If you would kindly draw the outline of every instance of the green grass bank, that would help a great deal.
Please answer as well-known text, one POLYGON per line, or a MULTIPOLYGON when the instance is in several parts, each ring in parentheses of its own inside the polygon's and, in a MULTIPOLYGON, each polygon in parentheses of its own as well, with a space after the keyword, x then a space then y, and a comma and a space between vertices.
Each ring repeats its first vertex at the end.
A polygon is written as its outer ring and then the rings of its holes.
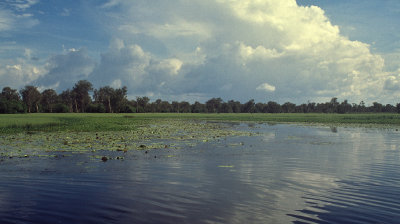
POLYGON ((335 125, 339 126, 344 125, 377 126, 400 126, 400 114, 389 114, 385 113, 369 114, 316 114, 312 113, 306 114, 185 114, 169 113, 165 114, 159 113, 131 114, 76 114, 72 113, 64 114, 51 114, 40 113, 36 114, 0 114, 0 133, 9 133, 32 132, 41 131, 45 132, 60 131, 86 132, 107 131, 119 131, 130 130, 156 122, 163 119, 180 119, 211 121, 257 122, 321 124, 328 125, 335 125))

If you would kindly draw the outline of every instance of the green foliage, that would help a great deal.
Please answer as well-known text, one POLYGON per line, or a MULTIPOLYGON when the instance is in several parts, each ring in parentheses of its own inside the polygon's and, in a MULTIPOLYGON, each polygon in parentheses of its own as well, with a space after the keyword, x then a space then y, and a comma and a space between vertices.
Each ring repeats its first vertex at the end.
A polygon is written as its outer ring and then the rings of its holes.
POLYGON ((12 100, 9 101, 3 98, 0 98, 0 113, 5 114, 12 114, 21 113, 25 113, 26 111, 25 107, 22 102, 18 101, 12 100))
POLYGON ((136 108, 130 105, 125 105, 121 111, 123 113, 134 113, 136 112, 136 108))
POLYGON ((137 106, 136 104, 137 112, 140 113, 144 113, 149 111, 145 110, 147 109, 150 99, 148 97, 144 96, 145 97, 138 97, 136 98, 137 106))
POLYGON ((105 113, 106 111, 105 106, 103 104, 97 103, 98 104, 94 103, 96 104, 89 104, 86 109, 86 112, 89 113, 105 113))
POLYGON ((58 113, 68 113, 70 110, 68 106, 62 103, 57 103, 59 104, 55 104, 53 110, 53 112, 58 113))
POLYGON ((117 113, 121 112, 126 108, 124 108, 127 103, 127 89, 125 86, 122 88, 115 89, 109 86, 104 86, 106 87, 102 87, 98 90, 94 90, 94 99, 96 103, 99 103, 103 105, 105 109, 105 112, 110 113, 117 113))
POLYGON ((23 102, 26 104, 28 112, 30 113, 33 112, 39 112, 41 96, 41 94, 37 89, 37 87, 29 85, 27 85, 20 91, 22 98, 23 102))
POLYGON ((89 81, 85 80, 79 80, 75 85, 72 91, 72 97, 74 101, 75 107, 75 112, 85 112, 85 108, 89 105, 91 101, 91 96, 90 98, 89 92, 93 90, 92 84, 89 81))
POLYGON ((13 89, 9 87, 4 87, 1 93, 1 97, 9 101, 20 101, 20 97, 17 90, 15 89, 13 89))
POLYGON ((57 97, 58 99, 57 93, 52 89, 46 89, 41 93, 42 97, 41 98, 41 102, 44 112, 48 112, 52 113, 54 108, 54 105, 57 101, 57 97))
POLYGON ((74 86, 72 90, 68 89, 58 95, 53 89, 47 89, 40 93, 35 86, 26 86, 20 90, 20 96, 16 90, 9 87, 4 87, 0 96, 0 113, 10 113, 39 112, 60 113, 71 112, 82 113, 86 112, 91 113, 328 113, 342 114, 369 113, 400 113, 400 103, 395 106, 388 104, 384 105, 374 101, 372 106, 366 106, 362 100, 359 104, 351 104, 346 100, 340 103, 336 97, 325 103, 318 103, 310 102, 297 105, 293 103, 287 102, 281 105, 278 102, 270 101, 266 103, 260 102, 257 103, 252 99, 243 104, 238 101, 230 100, 226 102, 220 98, 212 98, 204 103, 201 103, 197 101, 192 104, 185 101, 173 101, 171 102, 158 99, 152 103, 147 96, 138 97, 134 100, 127 100, 127 88, 125 87, 115 89, 109 86, 100 87, 99 89, 93 89, 92 85, 89 81, 83 80, 79 80, 74 86), (89 93, 94 90, 93 101, 89 93))

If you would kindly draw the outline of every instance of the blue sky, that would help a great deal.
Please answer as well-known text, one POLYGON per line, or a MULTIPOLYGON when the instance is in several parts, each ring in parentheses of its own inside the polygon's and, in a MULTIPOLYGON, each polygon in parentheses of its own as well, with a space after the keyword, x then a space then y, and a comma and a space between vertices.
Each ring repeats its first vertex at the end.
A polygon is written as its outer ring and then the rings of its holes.
POLYGON ((60 92, 73 86, 79 79, 87 79, 97 87, 108 85, 118 88, 127 85, 129 98, 146 95, 154 99, 199 101, 203 102, 212 97, 245 101, 253 98, 258 102, 276 101, 283 103, 287 101, 301 103, 309 101, 324 102, 333 97, 357 103, 363 100, 368 103, 376 101, 384 103, 396 103, 400 101, 400 1, 394 0, 282 0, 175 0, 171 1, 159 0, 83 0, 65 1, 43 0, 2 0, 0 4, 0 87, 8 86, 19 89, 28 84, 37 85, 41 90, 52 88, 60 92))

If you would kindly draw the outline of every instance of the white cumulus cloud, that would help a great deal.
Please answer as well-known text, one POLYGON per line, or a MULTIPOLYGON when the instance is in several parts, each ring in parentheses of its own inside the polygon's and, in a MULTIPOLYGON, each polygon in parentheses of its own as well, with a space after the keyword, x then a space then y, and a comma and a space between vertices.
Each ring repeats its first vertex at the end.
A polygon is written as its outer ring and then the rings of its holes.
POLYGON ((19 64, 12 64, 1 66, 0 64, 0 82, 2 87, 9 86, 9 87, 18 89, 23 87, 23 86, 31 83, 41 77, 45 70, 33 64, 31 64, 27 61, 23 59, 19 59, 14 62, 19 64))
POLYGON ((276 87, 267 83, 264 83, 260 85, 256 88, 256 90, 270 92, 274 92, 276 89, 276 87))
MULTIPOLYGON (((210 97, 234 98, 240 100, 254 99, 265 100, 266 93, 274 91, 275 100, 301 102, 317 99, 329 99, 334 96, 351 100, 356 102, 360 100, 368 101, 383 98, 387 99, 388 73, 384 71, 384 60, 382 56, 372 53, 368 44, 348 39, 340 33, 340 27, 333 24, 325 14, 324 10, 316 6, 299 6, 295 0, 265 0, 261 1, 247 0, 194 0, 189 2, 175 1, 161 2, 153 4, 143 0, 134 1, 116 0, 106 3, 105 15, 113 25, 112 29, 117 37, 138 46, 148 54, 144 62, 137 64, 141 59, 124 58, 124 64, 120 66, 110 65, 118 76, 133 84, 127 77, 141 77, 135 81, 142 84, 139 88, 144 92, 146 88, 156 93, 161 90, 163 94, 201 94, 210 97), (172 80, 163 74, 181 74, 172 80), (162 90, 155 88, 156 84, 165 83, 162 90)), ((394 88, 388 88, 392 91, 399 91, 394 88)))
POLYGON ((72 88, 75 83, 80 80, 84 79, 88 79, 89 74, 93 71, 95 64, 94 60, 88 56, 87 49, 83 48, 81 49, 77 49, 71 50, 65 53, 53 56, 49 59, 44 67, 44 69, 47 71, 42 73, 43 75, 33 82, 38 86, 56 86, 58 91, 66 90, 68 88, 72 88))
MULTIPOLYGON (((127 86, 130 95, 142 95, 151 92, 154 97, 188 99, 205 99, 213 97, 221 97, 226 100, 232 99, 244 101, 251 99, 258 101, 276 100, 282 103, 288 101, 299 103, 316 100, 328 100, 333 97, 345 98, 352 102, 367 101, 396 102, 396 94, 400 94, 398 73, 385 71, 385 61, 382 55, 371 52, 371 46, 360 41, 352 40, 341 34, 340 28, 329 19, 322 8, 315 6, 299 6, 295 0, 223 0, 159 1, 155 2, 146 0, 110 0, 95 9, 100 22, 112 37, 108 49, 101 53, 98 61, 83 48, 71 49, 49 59, 43 76, 31 74, 30 79, 21 78, 15 80, 33 80, 42 85, 48 86, 57 84, 60 89, 70 88, 77 80, 85 78, 92 82, 96 87, 107 85, 117 86, 127 86)), ((11 30, 25 18, 34 22, 34 16, 25 11, 21 5, 20 9, 7 9, 0 12, 0 31, 11 30)), ((26 65, 18 71, 20 63, 14 62, 1 67, 4 80, 5 69, 15 72, 28 71, 26 65)), ((390 65, 395 71, 396 64, 393 55, 390 65)), ((21 1, 27 6, 33 5, 35 1, 21 1)), ((31 52, 27 49, 25 56, 30 58, 31 52)))

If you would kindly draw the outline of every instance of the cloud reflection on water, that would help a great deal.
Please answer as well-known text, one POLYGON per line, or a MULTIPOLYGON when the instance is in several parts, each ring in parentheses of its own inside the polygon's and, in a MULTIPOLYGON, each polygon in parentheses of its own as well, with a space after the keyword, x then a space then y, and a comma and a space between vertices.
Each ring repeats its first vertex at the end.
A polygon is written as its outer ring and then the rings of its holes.
MULTIPOLYGON (((257 124, 253 126, 234 125, 230 128, 251 130, 261 134, 252 136, 230 137, 219 141, 199 143, 195 146, 181 149, 167 149, 151 150, 147 153, 140 151, 123 161, 109 161, 105 163, 97 161, 90 161, 85 165, 80 165, 71 158, 58 160, 46 158, 20 165, 10 176, 24 174, 19 182, 13 182, 8 176, 0 186, 0 217, 7 213, 11 216, 21 215, 18 211, 35 216, 42 214, 46 204, 60 203, 60 207, 47 207, 49 214, 56 214, 65 210, 65 217, 74 220, 74 213, 69 206, 76 206, 83 211, 79 213, 93 215, 101 212, 108 218, 113 217, 115 221, 135 220, 145 223, 157 222, 172 223, 182 222, 227 223, 283 223, 310 218, 315 221, 327 221, 331 217, 322 214, 335 213, 341 199, 348 194, 346 206, 341 209, 346 212, 347 206, 361 201, 366 193, 383 194, 385 189, 380 186, 396 186, 400 181, 398 169, 399 160, 398 143, 398 133, 385 130, 354 128, 338 128, 336 132, 331 132, 329 127, 308 127, 292 125, 278 125, 272 126, 257 124), (12 184, 25 182, 26 186, 12 187, 12 184), (77 204, 84 201, 90 208, 77 204), (39 172, 44 169, 55 172, 39 172), (327 142, 331 144, 314 144, 327 142)), ((380 215, 385 205, 372 210, 380 215)), ((7 173, 1 172, 2 177, 7 177, 7 173)), ((91 220, 90 216, 84 220, 91 220)))

